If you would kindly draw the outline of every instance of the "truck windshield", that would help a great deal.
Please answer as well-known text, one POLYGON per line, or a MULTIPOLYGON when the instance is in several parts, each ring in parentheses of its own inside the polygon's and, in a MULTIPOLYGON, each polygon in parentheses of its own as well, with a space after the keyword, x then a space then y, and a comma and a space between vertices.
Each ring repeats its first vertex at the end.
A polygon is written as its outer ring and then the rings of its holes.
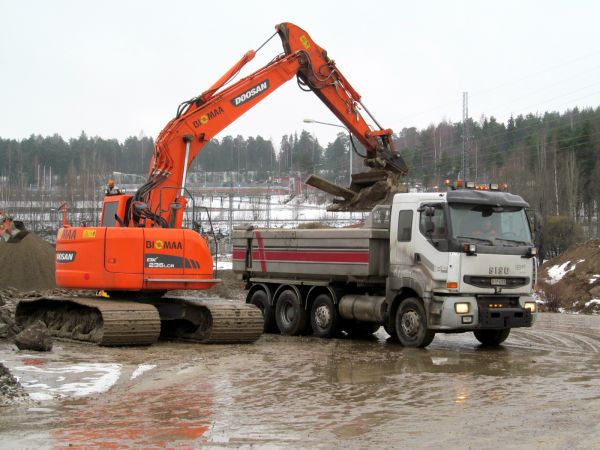
POLYGON ((503 245, 508 246, 531 245, 531 237, 527 219, 523 208, 513 207, 498 207, 487 205, 457 204, 450 204, 450 216, 452 224, 453 238, 466 242, 476 242, 486 245, 503 245))

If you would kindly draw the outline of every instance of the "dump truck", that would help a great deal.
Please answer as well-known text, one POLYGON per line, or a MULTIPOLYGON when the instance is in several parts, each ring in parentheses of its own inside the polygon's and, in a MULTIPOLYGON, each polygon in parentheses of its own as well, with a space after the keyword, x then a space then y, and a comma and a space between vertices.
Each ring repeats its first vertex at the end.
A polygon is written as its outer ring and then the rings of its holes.
POLYGON ((461 188, 442 192, 396 193, 391 204, 375 206, 361 228, 307 229, 264 229, 247 226, 233 231, 233 270, 247 283, 247 303, 256 305, 263 313, 265 332, 279 332, 285 335, 313 334, 322 337, 335 337, 342 330, 352 336, 372 334, 382 325, 391 337, 408 347, 427 347, 438 333, 472 332, 483 345, 498 345, 507 338, 512 328, 532 326, 537 306, 532 296, 536 275, 536 250, 533 244, 526 211, 529 205, 520 196, 494 189, 496 185, 476 185, 467 182, 471 189, 461 188))

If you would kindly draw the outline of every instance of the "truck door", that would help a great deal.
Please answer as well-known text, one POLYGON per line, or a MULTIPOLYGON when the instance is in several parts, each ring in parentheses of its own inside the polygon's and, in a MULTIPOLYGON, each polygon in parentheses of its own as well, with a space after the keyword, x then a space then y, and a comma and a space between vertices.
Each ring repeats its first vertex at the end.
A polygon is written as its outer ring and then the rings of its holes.
POLYGON ((417 216, 415 221, 418 226, 414 233, 413 243, 415 250, 413 264, 420 266, 426 270, 430 279, 437 280, 446 280, 448 272, 448 231, 446 213, 442 203, 431 203, 429 204, 423 204, 416 210, 417 216))
POLYGON ((390 231, 392 253, 390 263, 400 266, 404 269, 412 265, 414 258, 413 233, 414 211, 410 208, 402 209, 402 205, 397 214, 396 221, 392 220, 392 227, 394 223, 398 224, 395 229, 390 231))

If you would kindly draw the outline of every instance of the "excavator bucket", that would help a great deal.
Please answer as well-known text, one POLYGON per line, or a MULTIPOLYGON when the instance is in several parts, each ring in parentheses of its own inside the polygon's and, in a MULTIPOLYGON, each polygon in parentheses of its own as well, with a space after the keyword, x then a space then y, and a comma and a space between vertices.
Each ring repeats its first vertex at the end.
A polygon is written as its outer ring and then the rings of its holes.
POLYGON ((323 178, 316 175, 312 175, 304 182, 334 196, 333 203, 326 208, 330 211, 345 211, 349 212, 354 211, 370 211, 375 205, 391 203, 394 194, 401 192, 406 192, 406 186, 400 182, 400 174, 390 171, 378 169, 374 169, 363 173, 353 173, 351 185, 347 188, 335 184, 323 178))

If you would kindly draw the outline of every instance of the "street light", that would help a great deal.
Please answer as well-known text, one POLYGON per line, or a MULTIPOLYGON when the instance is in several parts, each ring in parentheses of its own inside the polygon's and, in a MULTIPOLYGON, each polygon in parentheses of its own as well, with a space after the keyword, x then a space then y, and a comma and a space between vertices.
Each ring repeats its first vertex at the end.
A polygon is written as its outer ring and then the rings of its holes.
MULTIPOLYGON (((348 133, 351 140, 350 131, 347 127, 337 124, 319 121, 313 119, 307 118, 306 118, 302 121, 305 123, 315 123, 330 126, 337 127, 345 129, 348 133)), ((352 151, 351 144, 349 141, 349 149, 348 147, 350 160, 349 161, 349 174, 350 182, 352 182, 353 159, 353 156, 352 151)))

